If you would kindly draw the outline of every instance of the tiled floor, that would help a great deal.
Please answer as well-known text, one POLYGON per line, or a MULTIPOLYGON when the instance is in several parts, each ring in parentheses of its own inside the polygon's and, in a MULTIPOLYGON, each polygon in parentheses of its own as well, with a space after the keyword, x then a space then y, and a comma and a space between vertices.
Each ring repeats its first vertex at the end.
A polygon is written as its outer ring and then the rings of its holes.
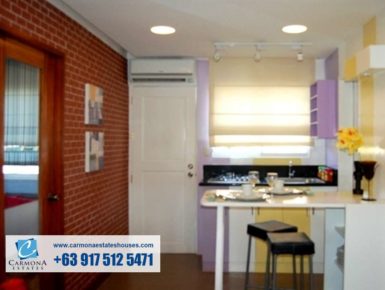
MULTIPOLYGON (((121 273, 111 274, 107 280, 97 290, 188 290, 214 290, 214 272, 202 272, 199 256, 192 254, 162 254, 161 259, 161 273, 121 273)), ((224 290, 241 290, 244 286, 244 273, 225 273, 224 278, 224 290)), ((291 275, 279 276, 279 287, 291 287, 291 275)), ((322 280, 322 275, 315 275, 315 290, 319 290, 323 289, 322 280)), ((263 282, 263 276, 252 274, 251 279, 263 282)))

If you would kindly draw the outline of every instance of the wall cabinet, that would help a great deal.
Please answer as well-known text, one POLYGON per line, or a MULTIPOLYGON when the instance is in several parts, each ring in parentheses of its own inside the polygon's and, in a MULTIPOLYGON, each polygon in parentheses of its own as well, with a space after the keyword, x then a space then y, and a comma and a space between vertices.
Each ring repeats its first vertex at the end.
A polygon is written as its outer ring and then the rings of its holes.
POLYGON ((338 104, 337 81, 333 80, 319 80, 313 84, 310 88, 310 116, 311 121, 310 130, 311 136, 330 139, 331 138, 335 138, 338 126, 338 104))

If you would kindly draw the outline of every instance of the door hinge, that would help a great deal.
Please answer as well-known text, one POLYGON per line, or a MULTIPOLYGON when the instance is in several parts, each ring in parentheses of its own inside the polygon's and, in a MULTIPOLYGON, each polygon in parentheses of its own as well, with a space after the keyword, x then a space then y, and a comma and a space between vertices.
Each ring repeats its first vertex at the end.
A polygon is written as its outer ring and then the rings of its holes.
POLYGON ((130 178, 130 182, 132 185, 133 181, 133 175, 131 173, 130 178))

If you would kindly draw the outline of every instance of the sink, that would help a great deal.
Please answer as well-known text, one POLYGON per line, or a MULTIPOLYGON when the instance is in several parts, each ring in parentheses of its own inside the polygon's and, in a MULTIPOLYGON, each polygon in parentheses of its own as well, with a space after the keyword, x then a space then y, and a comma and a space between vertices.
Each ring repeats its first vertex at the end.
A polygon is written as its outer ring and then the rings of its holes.
POLYGON ((309 184, 322 184, 326 183, 322 180, 318 178, 314 177, 279 177, 279 179, 284 181, 284 184, 300 185, 309 184))

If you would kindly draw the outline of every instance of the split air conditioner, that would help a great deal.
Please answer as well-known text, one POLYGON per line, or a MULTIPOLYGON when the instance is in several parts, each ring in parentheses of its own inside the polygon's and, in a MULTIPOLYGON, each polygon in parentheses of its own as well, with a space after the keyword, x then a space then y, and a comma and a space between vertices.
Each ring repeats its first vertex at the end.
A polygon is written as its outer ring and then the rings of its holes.
POLYGON ((132 59, 130 62, 130 71, 129 78, 130 82, 135 83, 184 83, 193 84, 196 82, 195 77, 195 61, 192 59, 152 59, 132 59))

